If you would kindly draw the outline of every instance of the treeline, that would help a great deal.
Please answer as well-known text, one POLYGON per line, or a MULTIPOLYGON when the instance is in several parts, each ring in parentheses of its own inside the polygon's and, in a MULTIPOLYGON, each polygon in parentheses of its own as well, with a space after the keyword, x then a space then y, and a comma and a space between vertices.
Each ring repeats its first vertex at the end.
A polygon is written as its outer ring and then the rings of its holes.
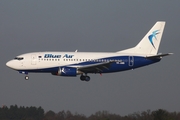
POLYGON ((57 113, 56 113, 52 111, 51 110, 46 112, 40 107, 18 107, 17 105, 13 105, 8 108, 9 107, 4 106, 0 108, 0 120, 180 120, 180 112, 169 112, 165 110, 161 109, 159 109, 154 111, 146 110, 148 111, 138 112, 124 116, 123 116, 116 114, 110 113, 107 111, 99 111, 94 114, 93 114, 88 117, 82 114, 74 113, 76 114, 74 114, 69 111, 64 111, 64 110, 57 113))

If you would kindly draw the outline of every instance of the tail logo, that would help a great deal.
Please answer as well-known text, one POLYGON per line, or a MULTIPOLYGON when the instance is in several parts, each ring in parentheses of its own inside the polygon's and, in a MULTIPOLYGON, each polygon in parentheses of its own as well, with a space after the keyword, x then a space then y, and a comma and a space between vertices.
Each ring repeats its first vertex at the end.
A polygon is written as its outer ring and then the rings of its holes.
POLYGON ((156 31, 153 31, 151 35, 148 36, 150 42, 155 49, 156 49, 154 45, 153 39, 154 37, 157 41, 156 35, 160 33, 159 30, 154 30, 156 31))

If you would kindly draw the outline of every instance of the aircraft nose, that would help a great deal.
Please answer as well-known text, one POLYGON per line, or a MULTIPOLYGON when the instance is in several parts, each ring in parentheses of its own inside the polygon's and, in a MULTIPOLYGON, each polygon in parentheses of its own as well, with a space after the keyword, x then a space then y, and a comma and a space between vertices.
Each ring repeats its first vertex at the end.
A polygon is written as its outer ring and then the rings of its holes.
POLYGON ((12 68, 12 61, 8 61, 6 64, 7 67, 12 68))
POLYGON ((7 68, 8 67, 10 66, 10 62, 9 60, 6 64, 7 68))

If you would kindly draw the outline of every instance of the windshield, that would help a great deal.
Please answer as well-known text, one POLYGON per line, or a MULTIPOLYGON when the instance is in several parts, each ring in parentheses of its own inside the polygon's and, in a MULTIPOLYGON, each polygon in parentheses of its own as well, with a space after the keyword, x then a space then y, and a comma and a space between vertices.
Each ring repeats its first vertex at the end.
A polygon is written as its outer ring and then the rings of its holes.
POLYGON ((21 57, 16 57, 13 59, 18 60, 23 60, 25 58, 21 57))

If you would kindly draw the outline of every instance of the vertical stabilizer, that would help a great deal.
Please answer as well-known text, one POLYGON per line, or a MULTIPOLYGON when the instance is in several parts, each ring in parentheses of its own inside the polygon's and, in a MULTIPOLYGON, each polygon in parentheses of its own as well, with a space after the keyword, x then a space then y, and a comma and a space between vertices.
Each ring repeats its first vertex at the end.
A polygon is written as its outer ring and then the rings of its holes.
POLYGON ((165 25, 165 21, 158 21, 150 30, 138 44, 133 48, 128 49, 121 51, 118 52, 128 53, 131 53, 146 54, 156 55, 158 51, 161 40, 165 25))

